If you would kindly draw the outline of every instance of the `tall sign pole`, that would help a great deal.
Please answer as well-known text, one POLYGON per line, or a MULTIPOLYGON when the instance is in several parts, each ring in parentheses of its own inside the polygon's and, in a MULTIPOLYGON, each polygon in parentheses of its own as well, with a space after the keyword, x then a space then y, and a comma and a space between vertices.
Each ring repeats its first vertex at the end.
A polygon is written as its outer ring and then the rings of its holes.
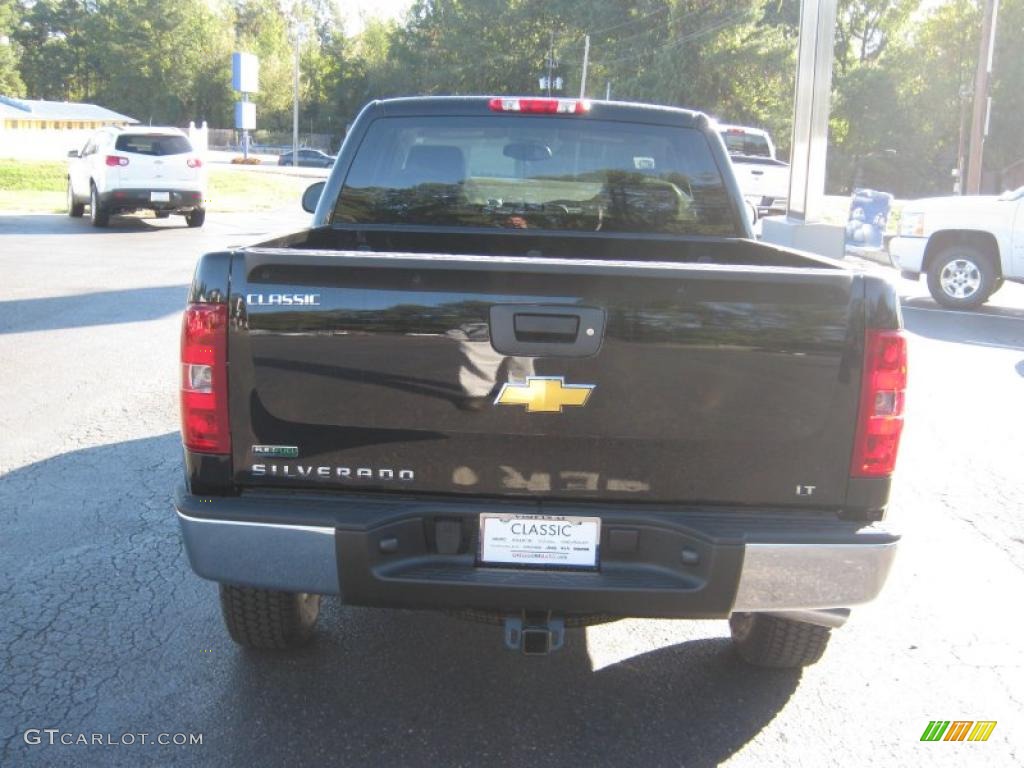
POLYGON ((837 12, 837 0, 802 0, 801 5, 796 84, 793 118, 789 192, 786 217, 769 216, 762 221, 762 236, 765 241, 839 258, 844 254, 844 228, 822 222, 826 173, 834 34, 837 12))
POLYGON ((837 8, 837 0, 803 0, 801 6, 797 72, 791 156, 791 169, 787 216, 798 221, 815 222, 821 218, 825 185, 834 37, 837 8))
POLYGON ((981 189, 984 141, 988 131, 988 120, 990 108, 989 81, 992 71, 998 0, 985 0, 975 84, 966 190, 967 194, 979 194, 981 189))

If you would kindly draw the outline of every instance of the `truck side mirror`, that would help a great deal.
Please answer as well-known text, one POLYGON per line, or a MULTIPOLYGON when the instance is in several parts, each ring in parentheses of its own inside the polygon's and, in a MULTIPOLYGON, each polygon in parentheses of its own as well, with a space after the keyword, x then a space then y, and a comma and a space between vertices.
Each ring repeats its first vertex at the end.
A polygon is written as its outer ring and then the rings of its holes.
POLYGON ((327 182, 321 181, 313 184, 308 187, 303 194, 301 203, 303 210, 309 213, 314 213, 325 186, 327 182))
POLYGON ((69 158, 79 158, 80 154, 78 150, 70 150, 67 154, 68 159, 69 158))
POLYGON ((746 210, 749 221, 752 227, 758 221, 758 212, 756 206, 752 204, 749 200, 744 200, 746 210))

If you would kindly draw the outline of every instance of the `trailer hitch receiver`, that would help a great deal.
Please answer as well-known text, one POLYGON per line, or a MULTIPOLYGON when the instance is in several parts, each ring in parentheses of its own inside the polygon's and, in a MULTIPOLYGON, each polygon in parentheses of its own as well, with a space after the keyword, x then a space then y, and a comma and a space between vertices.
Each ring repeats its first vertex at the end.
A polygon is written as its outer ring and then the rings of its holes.
POLYGON ((505 646, 510 650, 520 651, 525 655, 544 655, 562 648, 564 644, 564 619, 549 612, 523 612, 516 614, 506 614, 503 625, 505 646))

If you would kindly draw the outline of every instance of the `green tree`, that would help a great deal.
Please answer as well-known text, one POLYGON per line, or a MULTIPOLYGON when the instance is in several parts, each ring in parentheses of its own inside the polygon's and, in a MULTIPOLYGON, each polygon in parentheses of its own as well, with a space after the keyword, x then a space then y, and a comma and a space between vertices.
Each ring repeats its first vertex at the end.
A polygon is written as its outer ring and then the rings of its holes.
POLYGON ((21 6, 14 0, 0 0, 0 94, 11 96, 21 96, 24 92, 24 85, 19 72, 19 62, 20 52, 15 41, 11 37, 12 32, 17 28, 21 15, 21 6))
POLYGON ((131 115, 143 122, 181 124, 191 119, 207 119, 214 123, 225 121, 230 98, 230 17, 228 9, 202 0, 106 0, 92 18, 92 28, 97 38, 104 43, 94 51, 100 81, 95 90, 97 100, 108 107, 131 115))
POLYGON ((986 142, 984 167, 998 172, 1012 163, 1024 160, 1024 131, 1021 127, 1021 117, 1024 113, 1024 45, 1020 42, 1024 31, 1024 0, 1001 0, 999 12, 994 57, 993 81, 991 85, 992 107, 990 134, 986 142))
POLYGON ((19 70, 29 98, 59 100, 84 100, 89 98, 95 88, 94 59, 90 51, 95 47, 91 38, 89 26, 91 17, 95 15, 89 4, 75 0, 38 0, 25 8, 21 24, 11 35, 20 50, 19 70))

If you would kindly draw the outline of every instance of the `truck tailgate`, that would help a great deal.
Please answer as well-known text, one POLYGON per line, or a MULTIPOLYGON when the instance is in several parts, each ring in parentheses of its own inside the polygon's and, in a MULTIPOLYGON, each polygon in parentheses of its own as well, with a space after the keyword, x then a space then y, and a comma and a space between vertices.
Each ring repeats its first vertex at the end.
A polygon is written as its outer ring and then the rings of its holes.
POLYGON ((402 254, 255 248, 235 252, 232 262, 229 392, 235 482, 242 487, 340 488, 550 498, 830 507, 843 504, 858 404, 863 278, 839 269, 402 254))

